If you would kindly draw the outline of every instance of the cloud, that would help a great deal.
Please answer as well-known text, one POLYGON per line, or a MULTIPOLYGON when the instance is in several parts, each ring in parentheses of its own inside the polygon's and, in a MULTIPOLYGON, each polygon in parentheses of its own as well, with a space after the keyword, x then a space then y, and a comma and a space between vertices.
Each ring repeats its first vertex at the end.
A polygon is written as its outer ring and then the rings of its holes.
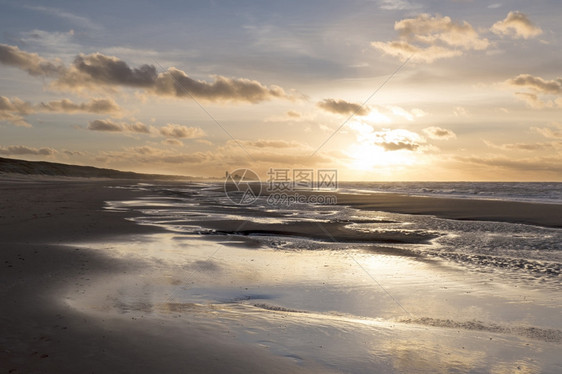
POLYGON ((454 22, 448 16, 443 17, 439 15, 432 16, 424 13, 419 15, 415 18, 408 18, 396 22, 394 28, 399 34, 399 40, 387 42, 371 42, 373 47, 387 54, 398 57, 403 61, 412 56, 412 60, 425 62, 429 63, 439 59, 463 55, 463 50, 485 50, 490 44, 486 38, 481 38, 478 33, 468 22, 454 22))
POLYGON ((179 148, 162 145, 161 148, 153 144, 127 148, 117 151, 101 152, 96 159, 100 162, 104 162, 113 167, 119 167, 134 164, 149 170, 174 170, 177 164, 182 166, 182 173, 188 172, 203 173, 210 175, 223 175, 225 169, 232 170, 242 167, 249 167, 265 176, 270 167, 292 168, 297 167, 312 167, 319 164, 329 167, 333 165, 334 159, 323 154, 317 154, 311 157, 311 148, 306 146, 291 148, 289 153, 286 148, 263 147, 248 148, 251 152, 251 159, 233 140, 228 142, 209 151, 199 152, 184 152, 179 148))
POLYGON ((469 116, 469 113, 467 109, 461 106, 458 106, 454 108, 453 113, 456 117, 465 117, 469 116))
POLYGON ((95 54, 85 55, 81 54, 76 56, 72 65, 59 80, 56 84, 69 86, 76 85, 93 85, 100 84, 102 85, 136 87, 150 87, 154 85, 158 75, 155 67, 151 65, 142 65, 138 68, 132 68, 125 62, 116 57, 106 56, 100 53, 93 53, 95 54))
POLYGON ((329 112, 338 114, 351 115, 364 116, 370 113, 370 109, 359 104, 349 102, 342 100, 329 99, 325 99, 325 100, 318 102, 317 106, 329 112))
POLYGON ((117 123, 115 123, 109 120, 96 120, 89 122, 88 129, 93 131, 110 132, 120 132, 124 131, 124 129, 122 125, 117 123))
POLYGON ((428 114, 422 110, 418 108, 414 108, 409 111, 399 106, 394 105, 392 106, 387 106, 387 109, 391 111, 393 115, 404 118, 405 119, 409 121, 413 121, 416 118, 424 116, 428 114))
POLYGON ((391 142, 383 142, 377 143, 377 145, 381 146, 387 151, 392 151, 403 150, 414 151, 418 149, 420 145, 415 143, 411 143, 399 141, 395 142, 393 141, 389 141, 391 142))
POLYGON ((22 100, 16 97, 11 99, 0 95, 0 121, 5 121, 10 122, 17 126, 32 127, 29 123, 24 120, 23 116, 33 114, 38 112, 75 113, 79 112, 92 113, 108 113, 119 114, 121 110, 119 106, 111 99, 93 99, 86 103, 77 104, 67 99, 64 99, 36 105, 22 100))
POLYGON ((134 122, 136 123, 132 123, 128 124, 126 123, 122 125, 125 130, 131 132, 137 133, 148 134, 152 131, 151 127, 141 122, 134 122))
POLYGON ((467 157, 459 156, 455 159, 464 163, 474 164, 487 167, 492 169, 504 169, 515 170, 521 172, 549 172, 559 176, 562 171, 562 164, 558 157, 541 157, 521 159, 515 159, 504 157, 493 156, 489 157, 481 157, 475 156, 467 157))
POLYGON ((510 11, 504 20, 496 22, 491 28, 490 30, 496 34, 504 36, 510 36, 517 39, 521 38, 526 39, 532 38, 542 34, 542 30, 531 22, 525 14, 518 11, 510 11))
POLYGON ((0 155, 34 155, 49 156, 53 155, 57 153, 57 151, 51 148, 36 148, 19 145, 7 146, 9 147, 0 146, 0 155))
POLYGON ((72 156, 70 157, 77 156, 84 156, 85 154, 85 153, 78 151, 63 150, 63 153, 67 156, 72 156))
POLYGON ((118 113, 122 110, 113 99, 93 99, 86 103, 77 104, 67 99, 61 99, 63 100, 53 101, 46 103, 42 103, 39 105, 39 109, 50 112, 71 113, 77 112, 98 113, 118 113))
POLYGON ((558 95, 562 94, 562 78, 558 78, 554 80, 546 80, 540 77, 536 77, 529 74, 521 74, 507 81, 510 85, 529 88, 537 92, 548 94, 553 94, 558 95))
POLYGON ((31 104, 20 99, 16 97, 16 98, 11 99, 0 95, 0 111, 15 112, 19 114, 29 114, 34 112, 33 108, 31 104))
POLYGON ((198 164, 214 160, 215 156, 211 152, 178 153, 174 150, 162 149, 144 145, 146 146, 141 146, 126 148, 122 151, 105 152, 100 158, 100 160, 107 161, 126 161, 135 163, 150 164, 157 164, 161 163, 168 164, 181 164, 183 163, 198 164))
POLYGON ((510 143, 498 145, 488 141, 483 141, 487 146, 491 148, 504 150, 507 151, 511 150, 528 151, 553 150, 561 146, 562 142, 538 143, 510 143))
POLYGON ((31 124, 25 121, 24 116, 33 112, 32 106, 28 103, 23 101, 17 97, 12 99, 0 95, 0 121, 4 121, 9 122, 17 126, 26 127, 31 127, 31 124))
POLYGON ((72 23, 77 26, 88 28, 96 31, 103 29, 99 25, 95 23, 88 18, 81 16, 76 15, 67 11, 61 9, 50 7, 40 6, 24 5, 25 8, 36 11, 51 15, 68 21, 72 23))
POLYGON ((180 140, 173 138, 167 138, 162 141, 162 144, 176 146, 183 146, 184 144, 180 140))
POLYGON ((456 134, 451 130, 438 127, 434 126, 430 126, 432 127, 425 128, 422 130, 426 135, 427 136, 432 139, 443 140, 447 140, 451 139, 456 138, 456 134))
POLYGON ((516 88, 526 88, 531 92, 515 92, 516 97, 526 102, 531 107, 537 109, 557 107, 562 107, 562 78, 558 78, 551 80, 546 80, 540 77, 533 76, 529 74, 521 74, 516 77, 506 81, 507 84, 516 88))
POLYGON ((422 8, 420 4, 413 3, 409 1, 405 0, 381 0, 379 2, 380 4, 380 8, 386 10, 410 10, 422 8))
POLYGON ((47 51, 51 55, 70 58, 81 46, 73 41, 74 37, 74 30, 70 30, 66 32, 52 31, 46 31, 38 29, 33 29, 32 31, 19 32, 18 44, 23 45, 31 49, 38 51, 47 51))
POLYGON ((96 120, 90 121, 87 128, 92 131, 107 132, 128 132, 135 133, 148 134, 152 132, 152 128, 141 122, 130 123, 120 122, 115 122, 109 119, 103 120, 98 119, 96 120))
MULTIPOLYGON (((299 143, 292 141, 264 139, 259 139, 254 141, 239 141, 242 145, 251 147, 260 148, 289 148, 302 147, 303 145, 299 143)), ((229 142, 233 142, 232 140, 229 142)))
POLYGON ((191 78, 184 72, 178 69, 172 67, 165 72, 158 75, 154 85, 153 92, 159 95, 173 96, 178 97, 193 97, 210 101, 223 101, 244 102, 256 103, 277 98, 294 99, 280 87, 273 85, 268 87, 255 80, 240 78, 236 79, 215 75, 212 83, 200 80, 195 80, 191 78))
POLYGON ((33 76, 39 76, 52 77, 57 76, 64 72, 64 66, 58 61, 50 61, 41 57, 34 53, 29 53, 22 51, 17 47, 4 44, 0 44, 0 63, 10 66, 16 67, 24 71, 33 76))
POLYGON ((376 132, 373 127, 363 122, 354 121, 347 124, 349 128, 356 133, 357 141, 362 144, 373 145, 383 148, 386 151, 399 151, 403 150, 408 151, 415 151, 419 149, 425 141, 423 137, 416 133, 405 129, 383 129, 376 132))
POLYGON ((127 133, 146 134, 159 135, 168 138, 164 141, 166 144, 178 146, 183 144, 182 142, 175 139, 193 139, 203 137, 206 135, 201 128, 195 127, 190 127, 174 124, 169 124, 163 127, 159 128, 147 125, 139 121, 129 123, 127 122, 118 122, 107 119, 98 119, 89 122, 87 129, 93 131, 119 133, 127 133))
POLYGON ((531 128, 532 130, 537 132, 547 138, 556 139, 562 139, 562 125, 557 124, 556 123, 554 128, 544 127, 543 128, 533 127, 531 128))
POLYGON ((296 111, 291 110, 281 115, 272 115, 264 118, 263 122, 287 122, 292 123, 301 122, 299 123, 308 122, 315 122, 318 116, 317 111, 313 111, 308 113, 303 113, 296 111))
POLYGON ((286 168, 297 167, 309 167, 320 164, 331 165, 334 160, 324 153, 319 152, 311 156, 314 150, 309 146, 298 142, 269 139, 256 140, 258 141, 247 140, 243 140, 236 142, 232 140, 226 142, 225 145, 218 148, 215 153, 218 157, 229 165, 237 168, 242 165, 254 167, 265 170, 276 165, 286 168), (242 144, 241 148, 238 143, 242 144))
POLYGON ((555 102, 551 100, 544 100, 540 98, 537 94, 525 92, 515 92, 515 96, 519 99, 523 101, 530 107, 534 109, 538 109, 551 108, 555 106, 555 102))
POLYGON ((119 58, 96 53, 86 55, 82 54, 76 56, 72 64, 68 67, 57 61, 50 61, 34 54, 21 51, 18 47, 0 44, 0 63, 18 68, 25 71, 34 76, 54 77, 53 87, 80 91, 86 89, 111 89, 116 87, 135 88, 144 89, 146 93, 163 96, 170 96, 179 98, 190 97, 215 102, 244 102, 255 103, 275 99, 283 99, 294 100, 296 97, 285 92, 281 87, 273 85, 267 86, 257 81, 243 78, 231 78, 215 75, 212 82, 201 80, 196 80, 188 76, 184 71, 171 67, 166 71, 159 74, 153 65, 145 64, 135 68, 119 58))
POLYGON ((72 65, 54 84, 59 87, 70 88, 95 88, 99 86, 143 88, 149 93, 163 96, 184 97, 191 97, 211 101, 224 102, 228 101, 256 103, 277 98, 290 98, 283 89, 277 86, 268 87, 254 80, 240 78, 236 79, 216 75, 213 82, 208 82, 191 78, 183 71, 172 67, 162 73, 157 73, 155 66, 144 64, 137 68, 132 68, 124 61, 116 57, 106 56, 100 53, 77 56, 72 65))
POLYGON ((430 63, 439 59, 455 57, 463 54, 462 50, 455 50, 448 48, 439 46, 419 47, 411 44, 405 41, 392 41, 390 42, 372 42, 371 45, 376 48, 387 54, 398 58, 403 61, 411 57, 413 61, 426 62, 430 63))
POLYGON ((181 125, 173 124, 169 124, 159 129, 160 134, 166 137, 175 138, 185 138, 190 139, 204 137, 205 135, 204 131, 200 128, 194 127, 189 127, 181 125))

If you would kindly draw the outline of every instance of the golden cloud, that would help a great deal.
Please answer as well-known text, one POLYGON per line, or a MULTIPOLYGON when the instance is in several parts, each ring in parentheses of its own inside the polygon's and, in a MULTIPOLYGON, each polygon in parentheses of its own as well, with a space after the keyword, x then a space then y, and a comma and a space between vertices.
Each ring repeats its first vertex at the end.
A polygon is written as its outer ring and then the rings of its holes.
POLYGON ((439 59, 448 58, 462 55, 465 50, 485 50, 490 44, 488 39, 480 37, 477 31, 466 21, 458 22, 452 21, 450 17, 443 17, 439 15, 420 14, 415 18, 404 19, 395 23, 394 29, 399 33, 399 40, 387 42, 371 42, 373 47, 389 55, 397 57, 404 61, 410 57, 415 61, 427 62, 429 63, 439 59))
POLYGON ((534 25, 525 14, 518 11, 513 11, 508 13, 505 19, 497 22, 491 27, 491 31, 499 35, 506 36, 510 36, 514 38, 520 38, 527 39, 535 37, 542 34, 542 29, 534 25))

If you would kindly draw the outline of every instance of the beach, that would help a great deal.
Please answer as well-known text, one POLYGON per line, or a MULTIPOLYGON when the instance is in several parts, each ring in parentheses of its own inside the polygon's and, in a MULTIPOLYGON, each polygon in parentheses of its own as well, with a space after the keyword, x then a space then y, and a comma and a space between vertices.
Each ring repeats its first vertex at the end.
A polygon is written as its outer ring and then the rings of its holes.
POLYGON ((562 370, 559 353, 562 336, 560 270, 560 228, 562 205, 507 201, 447 199, 389 194, 337 194, 338 205, 271 207, 262 200, 250 206, 239 206, 227 200, 220 184, 23 176, 5 175, 0 179, 1 297, 0 368, 10 373, 121 372, 167 372, 360 373, 431 372, 556 373, 562 370))

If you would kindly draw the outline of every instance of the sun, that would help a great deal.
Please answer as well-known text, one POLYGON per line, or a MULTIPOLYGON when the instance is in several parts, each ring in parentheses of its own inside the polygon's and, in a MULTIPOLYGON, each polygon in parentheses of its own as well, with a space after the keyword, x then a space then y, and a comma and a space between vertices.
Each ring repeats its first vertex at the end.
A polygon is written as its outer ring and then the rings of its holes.
POLYGON ((371 171, 377 169, 393 168, 412 165, 416 162, 415 157, 412 152, 398 151, 387 151, 381 145, 371 144, 364 142, 351 144, 347 153, 351 160, 349 167, 354 170, 367 171, 371 171))

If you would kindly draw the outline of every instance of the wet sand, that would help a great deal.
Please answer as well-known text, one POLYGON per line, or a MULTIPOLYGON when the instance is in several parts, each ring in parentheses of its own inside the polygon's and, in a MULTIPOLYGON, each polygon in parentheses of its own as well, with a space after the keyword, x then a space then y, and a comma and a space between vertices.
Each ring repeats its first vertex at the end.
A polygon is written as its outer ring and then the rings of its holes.
MULTIPOLYGON (((250 219, 205 223, 216 235, 187 235, 155 225, 138 225, 128 220, 139 212, 102 209, 105 201, 142 200, 146 192, 115 188, 130 181, 24 178, 4 177, 0 177, 0 281, 2 285, 0 296, 0 369, 11 373, 130 372, 257 372, 261 373, 290 372, 486 372, 509 373, 515 371, 557 373, 562 366, 557 358, 561 339, 559 322, 560 294, 518 284, 503 283, 439 261, 424 261, 378 246, 385 238, 350 233, 342 222, 327 223, 328 234, 310 224, 257 224, 250 219), (373 245, 370 250, 330 251, 286 251, 269 249, 252 240, 251 234, 286 235, 328 241, 334 239, 373 245)), ((512 210, 520 203, 483 202, 484 215, 467 202, 449 212, 445 200, 383 195, 373 197, 339 196, 339 203, 369 209, 451 216, 461 219, 473 219, 480 214, 486 219, 519 220, 521 214, 512 210)), ((530 214, 534 223, 555 226, 557 219, 535 216, 530 214)), ((560 211, 555 207, 547 207, 546 216, 560 211)), ((428 237, 415 237, 412 243, 423 243, 428 237)))

